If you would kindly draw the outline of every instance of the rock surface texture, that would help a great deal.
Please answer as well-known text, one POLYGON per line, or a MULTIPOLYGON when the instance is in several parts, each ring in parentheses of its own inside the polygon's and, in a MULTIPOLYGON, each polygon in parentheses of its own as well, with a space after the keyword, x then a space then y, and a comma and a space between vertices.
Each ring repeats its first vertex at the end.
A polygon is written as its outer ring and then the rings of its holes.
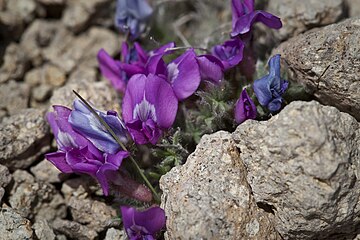
POLYGON ((322 104, 335 106, 342 111, 347 112, 354 116, 358 120, 360 120, 360 18, 352 18, 337 24, 332 25, 316 30, 311 31, 299 36, 295 37, 280 45, 273 53, 280 53, 283 60, 287 63, 290 73, 290 78, 303 84, 309 92, 313 94, 322 104))
POLYGON ((163 191, 162 200, 162 206, 165 210, 167 215, 167 228, 166 239, 281 239, 273 227, 272 214, 266 212, 258 207, 250 193, 250 189, 246 181, 246 174, 237 149, 230 133, 224 132, 219 132, 212 135, 207 135, 203 137, 196 150, 188 159, 186 163, 182 166, 174 168, 160 179, 160 186, 163 191))
POLYGON ((30 221, 22 217, 15 211, 11 208, 5 205, 3 205, 0 209, 0 231, 1 235, 0 238, 3 239, 32 239, 33 233, 30 221))
POLYGON ((360 218, 360 183, 358 179, 360 171, 360 127, 358 122, 348 114, 339 112, 336 108, 321 105, 314 101, 312 102, 293 102, 278 115, 266 122, 248 121, 238 127, 233 136, 240 151, 240 158, 244 161, 247 171, 247 179, 257 203, 264 204, 273 210, 276 218, 275 227, 284 239, 352 239, 359 230, 360 218))
POLYGON ((300 1, 294 0, 270 0, 268 6, 267 11, 277 16, 280 16, 283 23, 283 27, 276 31, 272 31, 278 40, 284 40, 304 32, 312 28, 331 24, 337 22, 344 14, 344 0, 328 0, 324 1, 314 0, 304 0, 300 1))

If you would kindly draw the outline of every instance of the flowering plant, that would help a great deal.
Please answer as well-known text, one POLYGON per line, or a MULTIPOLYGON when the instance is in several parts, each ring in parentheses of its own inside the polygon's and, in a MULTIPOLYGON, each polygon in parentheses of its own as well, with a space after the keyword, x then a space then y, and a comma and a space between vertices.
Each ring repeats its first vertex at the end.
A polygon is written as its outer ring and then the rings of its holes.
MULTIPOLYGON (((160 177, 173 167, 183 163, 202 135, 222 129, 230 130, 249 119, 265 119, 278 112, 285 103, 283 95, 289 86, 288 82, 282 78, 280 70, 280 55, 272 56, 269 61, 269 74, 254 81, 257 59, 252 48, 254 42, 252 31, 256 22, 260 22, 271 28, 278 29, 282 26, 281 20, 272 14, 254 9, 254 0, 231 0, 232 20, 232 29, 229 33, 229 39, 208 49, 192 47, 176 47, 174 42, 167 43, 153 50, 144 50, 141 40, 137 41, 146 31, 146 19, 150 18, 153 10, 145 0, 118 0, 115 22, 120 31, 125 32, 127 40, 122 43, 120 59, 115 59, 102 49, 98 52, 99 67, 102 74, 122 96, 122 110, 121 115, 112 110, 103 111, 95 108, 96 103, 90 104, 78 94, 72 109, 62 106, 54 106, 54 112, 48 113, 47 118, 53 131, 58 147, 57 152, 47 154, 46 158, 62 172, 87 174, 95 178, 100 184, 105 196, 116 193, 128 198, 137 200, 147 206, 149 202, 160 204, 158 182, 160 177), (148 160, 146 164, 140 160, 146 152, 148 160), (138 176, 131 174, 136 170, 138 176), (145 166, 146 172, 139 167, 145 166), (133 167, 129 167, 129 160, 133 167)), ((135 208, 121 206, 123 224, 130 239, 155 239, 164 227, 166 218, 164 210, 156 206, 139 213, 135 208)))

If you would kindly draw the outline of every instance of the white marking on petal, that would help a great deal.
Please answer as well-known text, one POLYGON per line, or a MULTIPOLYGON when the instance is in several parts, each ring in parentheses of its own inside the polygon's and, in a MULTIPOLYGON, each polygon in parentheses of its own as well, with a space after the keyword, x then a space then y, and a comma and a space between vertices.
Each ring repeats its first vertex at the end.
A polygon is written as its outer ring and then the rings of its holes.
POLYGON ((171 63, 167 66, 169 79, 170 80, 172 84, 173 82, 176 78, 177 78, 179 73, 178 64, 174 63, 171 63))
POLYGON ((57 137, 57 143, 59 148, 68 147, 78 147, 71 135, 65 132, 59 131, 57 137))
POLYGON ((136 105, 133 111, 133 118, 135 119, 139 119, 144 122, 149 119, 151 119, 156 122, 157 118, 156 117, 156 111, 154 105, 148 102, 144 96, 143 100, 140 103, 136 104, 136 105))

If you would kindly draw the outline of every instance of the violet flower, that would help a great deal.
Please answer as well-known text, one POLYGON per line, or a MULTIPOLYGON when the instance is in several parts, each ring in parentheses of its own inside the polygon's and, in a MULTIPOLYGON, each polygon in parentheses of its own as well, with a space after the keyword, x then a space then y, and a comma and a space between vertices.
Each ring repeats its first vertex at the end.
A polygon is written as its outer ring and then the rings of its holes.
POLYGON ((272 112, 278 111, 281 107, 283 101, 282 96, 288 87, 288 81, 281 79, 280 72, 280 56, 279 54, 272 57, 269 62, 269 74, 260 79, 255 81, 253 87, 255 93, 258 99, 259 103, 267 108, 272 112))
MULTIPOLYGON (((120 150, 120 146, 99 120, 93 114, 80 99, 75 100, 73 105, 74 109, 71 113, 68 120, 72 128, 90 141, 97 148, 101 151, 107 153, 114 154, 120 150)), ((117 136, 123 143, 127 142, 126 130, 125 125, 119 117, 115 111, 102 112, 98 110, 94 109, 97 113, 110 127, 117 136)))
POLYGON ((116 12, 115 19, 115 24, 121 31, 125 33, 129 32, 132 39, 138 38, 144 31, 146 27, 146 20, 153 14, 153 10, 147 2, 146 0, 117 0, 116 12))
POLYGON ((212 55, 201 55, 196 57, 199 68, 200 74, 202 82, 203 81, 208 81, 214 84, 219 85, 221 82, 224 76, 224 66, 220 60, 216 57, 212 55))
POLYGON ((171 52, 166 50, 175 47, 175 43, 171 42, 162 46, 155 50, 150 52, 146 52, 136 41, 131 49, 125 41, 122 45, 121 56, 121 60, 115 60, 103 49, 99 50, 97 57, 102 75, 108 79, 115 89, 121 93, 125 93, 127 82, 132 76, 136 74, 146 74, 146 65, 148 61, 149 57, 155 54, 167 54, 171 52))
POLYGON ((245 45, 244 44, 239 38, 236 38, 226 41, 221 45, 217 45, 212 48, 212 55, 216 56, 219 60, 220 59, 224 67, 225 71, 237 65, 242 61, 243 57, 243 53, 245 45))
POLYGON ((163 131, 172 125, 176 116, 178 105, 178 101, 169 83, 164 79, 158 76, 151 74, 147 76, 141 74, 133 76, 129 81, 123 100, 122 111, 124 120, 131 136, 137 144, 145 144, 149 143, 156 144, 163 131))
POLYGON ((164 210, 159 207, 152 207, 142 212, 138 211, 134 208, 130 207, 122 206, 121 209, 122 218, 124 227, 127 235, 130 240, 155 240, 157 233, 161 231, 165 227, 166 219, 164 210))
POLYGON ((199 87, 201 79, 199 67, 194 49, 189 49, 184 53, 180 56, 166 65, 162 58, 164 54, 154 54, 149 60, 147 65, 148 73, 154 74, 165 78, 170 83, 177 98, 180 101, 185 99, 192 95, 197 89, 199 87))
POLYGON ((45 157, 59 169, 62 173, 82 173, 90 175, 98 180, 103 190, 104 195, 108 195, 109 187, 109 183, 111 180, 108 176, 108 172, 114 172, 118 170, 122 162, 122 160, 128 156, 128 152, 120 151, 114 154, 110 154, 102 152, 95 147, 92 143, 74 130, 68 121, 68 119, 71 113, 71 110, 63 106, 54 106, 54 111, 47 114, 47 119, 51 127, 58 145, 58 151, 53 153, 46 154, 45 157))
POLYGON ((256 107, 254 103, 247 93, 246 89, 244 89, 241 94, 240 97, 236 103, 235 108, 235 120, 239 125, 248 119, 255 119, 257 115, 257 112, 256 107))
POLYGON ((253 24, 257 22, 261 22, 267 26, 271 28, 278 29, 282 27, 281 19, 267 12, 258 10, 254 11, 254 0, 232 0, 232 30, 231 35, 232 37, 239 36, 244 36, 250 32, 253 24))

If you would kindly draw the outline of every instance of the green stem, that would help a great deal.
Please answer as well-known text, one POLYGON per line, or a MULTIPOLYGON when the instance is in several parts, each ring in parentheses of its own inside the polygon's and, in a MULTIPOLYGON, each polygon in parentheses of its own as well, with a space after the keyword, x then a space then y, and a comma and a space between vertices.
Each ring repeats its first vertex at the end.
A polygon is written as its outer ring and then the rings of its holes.
MULTIPOLYGON (((120 140, 119 138, 111 128, 97 113, 86 100, 82 97, 74 90, 73 89, 74 94, 78 97, 80 98, 80 99, 92 113, 100 122, 106 129, 115 140, 121 147, 124 151, 128 152, 127 148, 125 146, 120 140)), ((133 157, 130 155, 129 157, 132 162, 135 166, 141 177, 142 177, 146 184, 152 192, 154 196, 156 202, 160 203, 160 199, 156 191, 147 178, 143 172, 143 171, 139 166, 133 157)))

